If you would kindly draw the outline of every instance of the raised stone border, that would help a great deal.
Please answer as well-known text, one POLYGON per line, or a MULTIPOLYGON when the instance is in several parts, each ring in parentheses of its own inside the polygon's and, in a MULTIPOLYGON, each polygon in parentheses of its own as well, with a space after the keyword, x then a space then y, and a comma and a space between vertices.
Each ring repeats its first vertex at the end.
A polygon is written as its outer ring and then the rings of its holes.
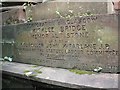
POLYGON ((69 70, 58 68, 45 67, 41 66, 33 67, 36 65, 25 64, 13 62, 0 62, 1 65, 2 63, 2 71, 13 76, 16 76, 22 78, 33 80, 44 83, 49 84, 65 87, 78 89, 83 88, 93 88, 108 89, 113 90, 119 86, 118 83, 118 76, 120 75, 116 74, 109 74, 103 73, 88 75, 87 74, 81 75, 76 74, 69 71, 69 70), (24 71, 26 70, 30 70, 31 71, 35 69, 38 69, 41 68, 42 73, 37 75, 38 76, 32 77, 28 77, 24 75, 24 71))

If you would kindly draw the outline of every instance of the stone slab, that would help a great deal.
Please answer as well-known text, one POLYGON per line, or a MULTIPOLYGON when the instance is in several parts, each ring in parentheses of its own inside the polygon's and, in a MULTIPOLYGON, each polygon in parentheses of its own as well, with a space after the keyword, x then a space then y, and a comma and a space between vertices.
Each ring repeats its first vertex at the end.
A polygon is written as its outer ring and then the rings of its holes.
POLYGON ((25 78, 29 79, 34 80, 45 83, 50 84, 56 85, 64 87, 75 88, 79 89, 82 88, 89 87, 94 88, 109 89, 113 90, 112 89, 118 88, 118 76, 120 75, 116 74, 113 74, 101 73, 89 75, 86 74, 80 75, 73 73, 66 69, 57 68, 45 67, 42 66, 34 67, 34 65, 18 63, 14 62, 0 62, 0 63, 2 66, 2 71, 7 72, 9 74, 14 75, 12 76, 17 76, 21 78, 25 78), (40 74, 36 74, 38 75, 33 78, 34 77, 27 77, 24 75, 24 71, 27 70, 32 71, 36 69, 41 69, 39 70, 43 72, 40 74))
POLYGON ((112 14, 110 15, 96 15, 80 17, 77 17, 65 19, 62 18, 56 19, 39 21, 30 23, 27 23, 15 25, 3 26, 3 57, 8 56, 13 57, 13 61, 17 61, 18 62, 35 64, 39 65, 55 67, 68 68, 75 68, 85 70, 92 70, 96 68, 101 67, 103 68, 102 72, 119 72, 118 61, 118 15, 116 14, 112 14))

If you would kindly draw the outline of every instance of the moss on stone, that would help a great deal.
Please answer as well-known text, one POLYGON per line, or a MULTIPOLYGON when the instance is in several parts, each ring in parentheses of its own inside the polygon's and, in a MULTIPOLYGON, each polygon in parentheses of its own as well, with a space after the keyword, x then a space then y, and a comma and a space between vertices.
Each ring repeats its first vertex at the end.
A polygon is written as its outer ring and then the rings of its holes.
POLYGON ((35 66, 31 66, 34 68, 39 67, 38 65, 33 65, 35 66))
POLYGON ((29 70, 25 70, 24 73, 26 73, 31 72, 29 70))
POLYGON ((35 70, 33 71, 40 74, 43 73, 39 70, 35 70))
POLYGON ((82 70, 74 69, 70 69, 69 71, 74 73, 77 74, 81 74, 79 75, 84 74, 90 74, 88 75, 92 74, 95 74, 95 72, 82 70))

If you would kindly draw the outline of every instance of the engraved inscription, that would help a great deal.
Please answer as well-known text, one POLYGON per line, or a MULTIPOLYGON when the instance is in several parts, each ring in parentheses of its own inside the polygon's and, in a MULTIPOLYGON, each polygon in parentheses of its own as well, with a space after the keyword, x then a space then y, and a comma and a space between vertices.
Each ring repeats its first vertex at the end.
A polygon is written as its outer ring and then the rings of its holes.
POLYGON ((58 19, 58 20, 38 22, 35 26, 28 31, 21 32, 20 34, 16 36, 18 43, 16 43, 16 48, 20 53, 24 53, 22 55, 18 55, 18 57, 24 57, 28 55, 29 54, 32 61, 30 62, 34 63, 34 59, 38 60, 39 61, 41 65, 53 66, 57 67, 57 66, 61 67, 70 68, 75 67, 79 68, 83 68, 84 67, 80 65, 83 63, 85 64, 84 68, 90 64, 101 65, 105 66, 106 65, 116 65, 117 61, 118 53, 118 46, 117 37, 118 39, 117 32, 118 34, 117 30, 114 26, 115 30, 112 29, 114 28, 109 25, 100 24, 105 22, 102 21, 102 17, 96 16, 89 16, 85 17, 80 17, 69 19, 58 19))

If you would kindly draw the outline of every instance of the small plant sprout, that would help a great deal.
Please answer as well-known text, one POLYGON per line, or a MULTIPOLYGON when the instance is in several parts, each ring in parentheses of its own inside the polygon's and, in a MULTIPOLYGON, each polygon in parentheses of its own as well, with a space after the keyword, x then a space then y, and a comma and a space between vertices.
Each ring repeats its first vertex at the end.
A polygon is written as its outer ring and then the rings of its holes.
POLYGON ((10 57, 7 59, 11 62, 12 62, 12 58, 10 57))
POLYGON ((5 56, 4 59, 5 60, 12 62, 13 59, 10 57, 5 56))
POLYGON ((4 60, 8 60, 8 57, 6 56, 5 55, 4 60))
POLYGON ((97 72, 98 72, 98 73, 102 71, 102 69, 103 68, 99 67, 97 68, 96 68, 92 71, 97 72))

